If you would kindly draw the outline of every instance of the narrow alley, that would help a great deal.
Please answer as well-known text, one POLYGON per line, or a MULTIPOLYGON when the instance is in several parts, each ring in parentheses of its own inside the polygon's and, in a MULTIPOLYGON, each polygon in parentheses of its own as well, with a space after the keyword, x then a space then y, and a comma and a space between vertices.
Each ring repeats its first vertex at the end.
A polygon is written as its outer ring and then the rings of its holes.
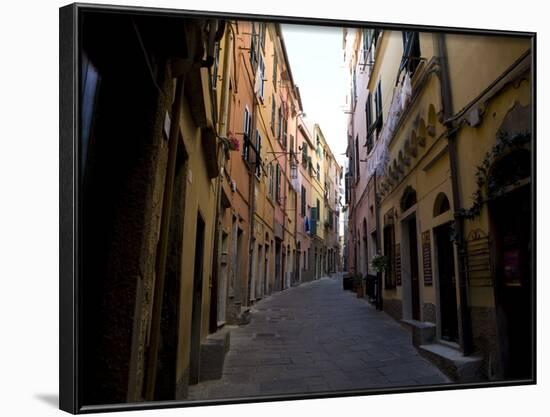
POLYGON ((383 312, 378 311, 363 299, 357 299, 354 293, 342 290, 342 274, 336 274, 331 278, 326 277, 276 294, 259 302, 252 310, 251 322, 247 325, 233 328, 231 332, 231 348, 227 355, 222 379, 189 386, 189 400, 244 397, 262 395, 293 394, 399 386, 437 384, 451 382, 436 367, 418 355, 410 340, 410 335, 400 324, 383 312))
MULTIPOLYGON (((315 27, 277 19, 243 20, 243 16, 193 16, 176 20, 161 13, 141 17, 88 9, 82 16, 80 75, 80 139, 67 135, 71 158, 80 155, 79 163, 66 165, 72 179, 78 165, 78 196, 71 187, 65 191, 66 201, 82 204, 64 222, 72 225, 74 213, 79 213, 79 235, 65 244, 79 246, 61 259, 78 259, 82 266, 67 265, 63 273, 72 288, 81 288, 79 311, 64 312, 81 319, 78 358, 82 365, 82 404, 91 405, 169 401, 203 401, 313 393, 329 393, 451 384, 483 384, 498 381, 532 381, 534 376, 533 196, 531 38, 416 31, 413 27, 392 29, 376 26, 315 27)), ((67 7, 67 20, 78 14, 67 7)))

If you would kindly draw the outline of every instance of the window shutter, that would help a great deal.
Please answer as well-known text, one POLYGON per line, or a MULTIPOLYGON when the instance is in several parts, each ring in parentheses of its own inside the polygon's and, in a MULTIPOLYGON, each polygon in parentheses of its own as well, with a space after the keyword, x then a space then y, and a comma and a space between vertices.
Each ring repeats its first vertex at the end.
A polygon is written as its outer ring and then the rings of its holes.
POLYGON ((320 218, 320 203, 319 199, 315 200, 317 201, 317 207, 316 212, 317 216, 316 218, 319 222, 320 218))
POLYGON ((276 104, 275 97, 276 96, 272 95, 272 107, 271 122, 271 126, 272 132, 274 135, 275 131, 275 120, 276 104))
POLYGON ((304 216, 305 216, 306 212, 306 191, 304 186, 302 186, 301 189, 301 215, 304 216))
POLYGON ((317 209, 316 207, 312 207, 311 210, 310 229, 311 235, 316 234, 317 226, 317 218, 318 214, 317 209))
POLYGON ((261 136, 258 130, 256 130, 256 134, 255 153, 255 157, 254 159, 256 163, 256 176, 259 177, 261 176, 261 136))
POLYGON ((277 163, 275 173, 276 171, 275 186, 276 199, 279 203, 280 199, 280 168, 278 164, 277 163))
POLYGON ((264 87, 265 69, 265 65, 261 53, 259 56, 259 62, 258 66, 260 81, 260 90, 259 88, 260 97, 263 102, 264 94, 264 87))
POLYGON ((366 147, 367 145, 367 153, 371 152, 373 145, 373 134, 372 136, 373 131, 372 110, 372 96, 370 92, 367 96, 366 106, 365 110, 366 114, 367 134, 366 147))
POLYGON ((382 100, 381 79, 378 83, 376 91, 375 99, 376 113, 376 127, 378 133, 381 129, 383 124, 383 105, 382 100))
POLYGON ((250 116, 249 112, 247 108, 245 108, 244 113, 244 118, 243 139, 243 144, 242 155, 244 159, 248 161, 249 157, 249 138, 250 120, 250 116))
POLYGON ((256 42, 256 36, 255 25, 256 24, 252 23, 252 32, 251 36, 250 53, 250 60, 252 67, 253 71, 255 69, 256 57, 256 51, 257 47, 256 42))

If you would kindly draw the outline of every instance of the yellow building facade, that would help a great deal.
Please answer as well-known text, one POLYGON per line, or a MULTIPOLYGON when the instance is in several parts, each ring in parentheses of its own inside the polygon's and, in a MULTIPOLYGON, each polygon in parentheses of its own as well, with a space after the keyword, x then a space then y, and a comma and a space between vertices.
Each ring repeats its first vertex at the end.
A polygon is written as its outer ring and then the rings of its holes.
MULTIPOLYGON (((530 41, 524 38, 387 31, 358 31, 353 35, 367 38, 364 57, 372 66, 366 73, 370 104, 360 109, 368 121, 364 148, 348 154, 374 185, 375 197, 370 199, 376 216, 370 223, 377 231, 377 252, 387 257, 388 265, 380 277, 379 303, 389 314, 411 326, 414 341, 422 354, 438 363, 453 378, 460 381, 528 376, 529 371, 531 334, 529 329, 531 307, 530 202, 531 191, 530 168, 531 116, 530 41), (463 359, 453 360, 454 351, 460 352, 463 359)), ((349 227, 360 232, 360 223, 369 213, 354 211, 349 227)), ((357 240, 348 242, 349 248, 357 248, 357 240)), ((354 142, 348 149, 359 149, 354 142)))

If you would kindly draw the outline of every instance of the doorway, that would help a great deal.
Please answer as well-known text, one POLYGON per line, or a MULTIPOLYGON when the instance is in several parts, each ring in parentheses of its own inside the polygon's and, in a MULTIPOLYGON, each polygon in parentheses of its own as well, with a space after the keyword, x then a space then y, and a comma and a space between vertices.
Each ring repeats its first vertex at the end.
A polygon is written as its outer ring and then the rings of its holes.
POLYGON ((218 327, 224 324, 226 320, 226 307, 227 295, 228 257, 228 235, 226 232, 222 232, 221 253, 220 281, 218 288, 217 323, 218 327))
POLYGON ((498 332, 503 376, 508 379, 532 378, 532 336, 533 317, 531 265, 531 197, 529 186, 524 186, 490 203, 490 211, 494 240, 495 268, 495 292, 498 332))
POLYGON ((275 277, 274 290, 276 291, 280 290, 281 270, 281 241, 277 239, 276 238, 275 245, 275 277))
POLYGON ((263 280, 262 277, 263 269, 263 265, 262 265, 264 257, 263 252, 263 247, 262 245, 258 245, 258 260, 256 278, 256 297, 254 297, 258 300, 263 298, 263 291, 262 284, 263 280))
POLYGON ((441 330, 441 339, 452 342, 458 342, 459 337, 458 332, 458 324, 457 301, 456 283, 454 253, 454 249, 452 239, 452 223, 449 222, 434 229, 434 236, 436 248, 438 273, 438 282, 439 302, 441 330))
POLYGON ((192 308, 191 338, 190 355, 190 371, 189 384, 196 384, 199 382, 200 368, 200 353, 201 331, 202 301, 203 273, 204 243, 204 234, 205 224, 200 214, 197 214, 194 267, 193 289, 192 308))
MULTIPOLYGON (((180 142, 177 154, 172 196, 170 218, 169 222, 168 243, 163 290, 160 327, 160 339, 157 364, 157 369, 146 372, 155 372, 154 400, 173 400, 176 396, 176 377, 178 346, 178 323, 180 311, 180 283, 183 267, 182 262, 184 215, 184 206, 185 202, 187 162, 188 156, 180 142)), ((159 256, 157 252, 157 272, 159 269, 159 256)), ((159 244, 157 251, 161 248, 159 244)))
POLYGON ((267 243, 265 244, 264 261, 263 283, 262 293, 265 297, 269 294, 268 287, 269 263, 269 259, 270 247, 267 243))

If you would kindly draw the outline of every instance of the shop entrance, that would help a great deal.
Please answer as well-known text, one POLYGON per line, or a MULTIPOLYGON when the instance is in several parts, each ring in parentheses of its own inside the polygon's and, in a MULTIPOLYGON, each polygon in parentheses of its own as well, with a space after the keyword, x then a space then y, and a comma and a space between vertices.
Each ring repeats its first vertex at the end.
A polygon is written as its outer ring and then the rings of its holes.
POLYGON ((531 251, 531 198, 529 186, 525 186, 494 201, 490 206, 490 211, 493 229, 496 272, 495 281, 495 293, 500 352, 503 374, 504 378, 532 378, 532 327, 533 323, 532 304, 531 251))

